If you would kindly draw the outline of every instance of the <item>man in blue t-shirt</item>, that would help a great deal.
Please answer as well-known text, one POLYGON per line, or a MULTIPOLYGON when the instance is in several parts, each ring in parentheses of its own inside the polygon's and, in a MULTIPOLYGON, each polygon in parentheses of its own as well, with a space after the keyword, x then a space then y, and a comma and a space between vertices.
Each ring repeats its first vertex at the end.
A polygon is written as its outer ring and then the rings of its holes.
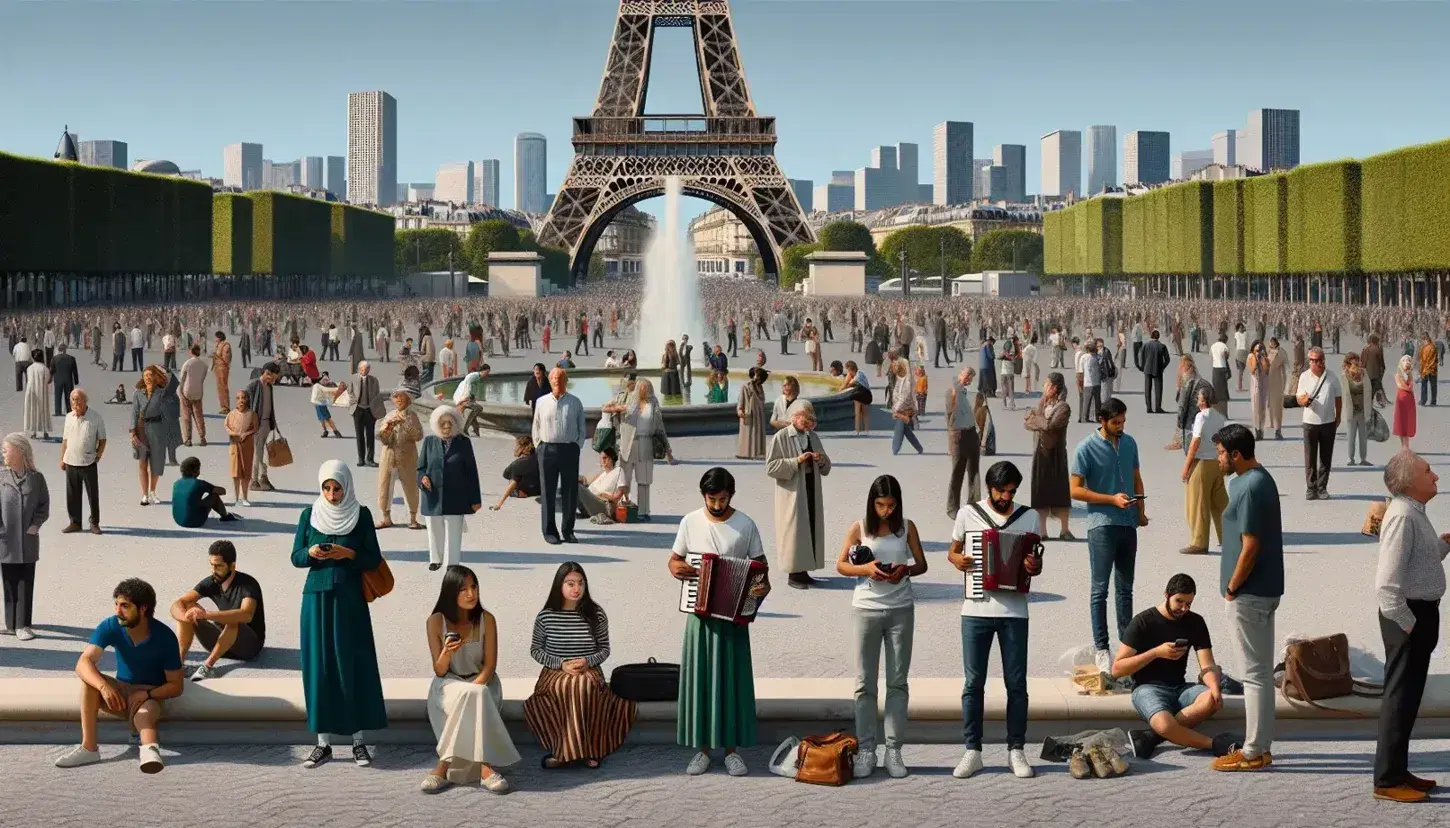
POLYGON ((1245 738, 1241 749, 1213 761, 1215 771, 1254 771, 1266 769, 1272 762, 1270 747, 1274 736, 1275 707, 1274 662, 1276 651, 1274 618, 1284 590, 1283 538, 1279 495, 1275 481, 1255 458, 1255 435, 1242 424, 1230 424, 1213 435, 1222 472, 1236 475, 1229 485, 1229 502, 1223 517, 1220 590, 1228 602, 1229 618, 1242 665, 1245 703, 1245 738))
POLYGON ((1088 519, 1087 537, 1090 569, 1090 616, 1096 663, 1102 672, 1111 672, 1112 664, 1107 627, 1107 599, 1109 576, 1114 578, 1116 627, 1120 643, 1133 615, 1133 588, 1138 540, 1137 528, 1148 525, 1138 451, 1134 439, 1125 433, 1126 405, 1118 398, 1110 398, 1096 413, 1100 427, 1080 442, 1074 453, 1070 478, 1072 499, 1087 503, 1088 519))
POLYGON ((156 602, 155 591, 147 582, 133 578, 121 582, 113 592, 115 613, 97 626, 77 663, 76 672, 84 686, 81 708, 82 743, 55 760, 56 767, 71 768, 100 762, 97 739, 98 714, 103 706, 109 714, 126 718, 140 737, 140 769, 146 773, 158 773, 163 767, 158 740, 158 725, 163 700, 180 696, 185 686, 176 636, 167 626, 153 619, 156 602), (100 672, 98 664, 107 647, 115 650, 117 669, 114 679, 100 672))
POLYGON ((185 457, 180 464, 180 478, 173 484, 172 501, 173 518, 177 525, 188 528, 203 527, 210 512, 215 511, 222 522, 239 520, 238 516, 226 509, 222 499, 226 490, 199 478, 201 463, 197 457, 185 457))

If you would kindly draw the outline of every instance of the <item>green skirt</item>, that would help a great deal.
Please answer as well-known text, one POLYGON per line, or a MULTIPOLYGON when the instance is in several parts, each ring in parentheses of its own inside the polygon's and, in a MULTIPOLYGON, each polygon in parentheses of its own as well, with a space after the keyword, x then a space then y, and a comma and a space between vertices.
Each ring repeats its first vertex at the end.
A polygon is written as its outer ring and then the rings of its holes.
POLYGON ((683 640, 677 719, 677 743, 699 750, 735 747, 751 747, 755 745, 757 728, 754 684, 748 626, 692 615, 687 616, 683 640))

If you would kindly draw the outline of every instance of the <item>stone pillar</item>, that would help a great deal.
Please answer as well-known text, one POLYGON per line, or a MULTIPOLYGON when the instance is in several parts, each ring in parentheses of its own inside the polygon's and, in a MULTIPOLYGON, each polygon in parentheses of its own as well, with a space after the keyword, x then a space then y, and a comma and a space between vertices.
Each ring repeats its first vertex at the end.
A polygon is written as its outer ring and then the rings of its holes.
POLYGON ((488 293, 489 297, 536 298, 546 294, 541 275, 543 257, 536 252, 491 252, 488 256, 489 274, 488 293))

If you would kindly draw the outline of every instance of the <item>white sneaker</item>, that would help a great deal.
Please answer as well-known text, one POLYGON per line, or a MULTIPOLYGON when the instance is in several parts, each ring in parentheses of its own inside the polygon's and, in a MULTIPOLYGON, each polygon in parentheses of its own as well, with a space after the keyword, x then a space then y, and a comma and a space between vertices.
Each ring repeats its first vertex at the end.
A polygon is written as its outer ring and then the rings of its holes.
POLYGON ((860 750, 856 755, 853 762, 853 778, 859 779, 871 777, 876 767, 876 756, 874 748, 867 750, 860 750))
POLYGON ((87 750, 82 745, 78 745, 56 759, 54 763, 57 768, 74 768, 101 762, 101 756, 98 750, 87 750))
POLYGON ((1111 675, 1113 660, 1111 653, 1105 649, 1095 651, 1095 664, 1101 672, 1107 673, 1111 675))
POLYGON ((1035 771, 1028 761, 1022 749, 1013 749, 1009 751, 1009 765, 1014 775, 1018 778, 1024 779, 1035 777, 1035 771))
POLYGON ((139 768, 143 773, 154 774, 162 770, 164 766, 158 744, 140 745, 139 752, 139 768))
POLYGON ((35 635, 30 627, 22 627, 17 630, 16 637, 21 641, 30 641, 34 639, 35 635))
POLYGON ((240 499, 240 505, 244 507, 249 507, 252 505, 248 499, 240 499))
POLYGON ((742 777, 748 775, 748 769, 742 757, 737 753, 730 753, 726 755, 724 762, 728 775, 735 777, 742 777))
POLYGON ((686 771, 687 775, 696 776, 702 775, 709 770, 711 763, 711 759, 707 753, 700 751, 691 760, 687 766, 686 771))
POLYGON ((889 776, 898 779, 908 777, 909 771, 903 760, 900 748, 892 748, 888 747, 885 752, 885 766, 889 776))
POLYGON ((969 778, 983 769, 981 750, 969 750, 965 752, 952 774, 955 778, 962 779, 969 778))

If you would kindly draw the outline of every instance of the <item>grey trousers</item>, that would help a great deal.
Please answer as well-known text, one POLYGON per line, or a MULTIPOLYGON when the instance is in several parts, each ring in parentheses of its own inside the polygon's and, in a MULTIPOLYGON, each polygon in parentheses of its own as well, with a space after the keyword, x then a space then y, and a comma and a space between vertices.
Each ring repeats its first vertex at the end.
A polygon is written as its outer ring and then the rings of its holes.
POLYGON ((857 739, 861 751, 874 751, 878 733, 877 704, 878 673, 883 647, 885 652, 886 698, 884 708, 884 731, 887 748, 901 748, 905 736, 908 719, 909 689, 908 681, 914 634, 914 605, 890 610, 852 609, 857 645, 857 680, 854 695, 854 716, 857 739))
POLYGON ((578 488, 577 503, 583 516, 590 517, 601 515, 608 515, 612 517, 612 505, 604 501, 596 495, 584 484, 576 484, 578 488))
POLYGON ((1281 599, 1249 595, 1240 595, 1233 601, 1226 604, 1235 645, 1243 674, 1245 714, 1245 737, 1242 750, 1245 758, 1253 758, 1269 752, 1274 738, 1275 722, 1275 689, 1273 671, 1275 653, 1275 614, 1281 599))

